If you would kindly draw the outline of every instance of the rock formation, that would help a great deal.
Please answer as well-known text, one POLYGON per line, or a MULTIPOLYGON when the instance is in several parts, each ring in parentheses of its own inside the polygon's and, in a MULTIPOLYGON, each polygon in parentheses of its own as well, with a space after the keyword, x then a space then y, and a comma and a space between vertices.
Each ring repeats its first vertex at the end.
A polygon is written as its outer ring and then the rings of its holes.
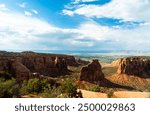
POLYGON ((80 80, 89 81, 87 82, 97 83, 102 80, 104 79, 104 75, 102 71, 101 66, 98 60, 93 60, 93 62, 86 67, 83 67, 81 71, 81 72, 80 80))
POLYGON ((143 77, 149 77, 150 79, 150 58, 146 57, 128 57, 130 58, 125 58, 121 59, 121 61, 117 72, 118 74, 122 74, 133 75, 143 77))
POLYGON ((69 73, 69 71, 67 67, 68 65, 72 66, 76 66, 80 65, 78 64, 73 56, 66 55, 48 54, 44 54, 31 52, 13 53, 5 52, 1 52, 0 55, 0 72, 3 71, 7 71, 13 75, 19 82, 25 80, 25 79, 29 79, 30 75, 34 75, 32 74, 34 73, 45 76, 56 77, 60 75, 65 75, 69 73))
POLYGON ((15 59, 8 57, 1 57, 0 60, 0 72, 7 72, 11 74, 11 77, 17 78, 15 79, 19 82, 20 82, 24 80, 28 80, 30 76, 30 70, 21 63, 15 59))

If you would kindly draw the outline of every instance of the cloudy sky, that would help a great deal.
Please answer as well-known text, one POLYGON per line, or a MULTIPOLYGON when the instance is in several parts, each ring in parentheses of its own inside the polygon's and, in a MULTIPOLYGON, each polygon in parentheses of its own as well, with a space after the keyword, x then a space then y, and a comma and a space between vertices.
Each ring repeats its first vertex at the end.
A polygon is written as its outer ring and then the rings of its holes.
POLYGON ((0 50, 10 50, 14 51, 31 50, 68 50, 72 51, 77 50, 87 51, 112 50, 150 50, 150 0, 0 0, 0 50))

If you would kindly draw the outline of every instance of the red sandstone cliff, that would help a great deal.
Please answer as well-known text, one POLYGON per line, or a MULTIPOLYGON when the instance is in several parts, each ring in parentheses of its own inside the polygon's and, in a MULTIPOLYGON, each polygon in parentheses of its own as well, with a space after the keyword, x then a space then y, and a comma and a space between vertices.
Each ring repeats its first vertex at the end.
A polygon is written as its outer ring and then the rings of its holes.
POLYGON ((150 77, 150 58, 146 57, 130 57, 128 58, 122 58, 119 65, 117 73, 120 74, 135 75, 135 76, 144 77, 150 77))
POLYGON ((37 73, 41 75, 47 76, 56 77, 60 75, 64 75, 69 73, 69 71, 67 67, 68 65, 72 66, 76 66, 80 65, 78 64, 73 56, 65 55, 49 54, 45 54, 30 52, 25 52, 21 53, 11 53, 11 55, 6 54, 4 55, 0 55, 0 71, 7 71, 13 75, 18 81, 22 81, 29 78, 32 73, 37 73))

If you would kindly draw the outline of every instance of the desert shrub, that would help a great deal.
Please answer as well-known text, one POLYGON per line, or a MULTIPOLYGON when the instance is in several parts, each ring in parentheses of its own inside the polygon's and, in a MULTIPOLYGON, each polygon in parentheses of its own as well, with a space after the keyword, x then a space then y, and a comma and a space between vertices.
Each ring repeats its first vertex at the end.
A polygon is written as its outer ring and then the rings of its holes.
POLYGON ((101 88, 97 85, 95 85, 91 87, 90 86, 89 90, 95 92, 100 92, 101 90, 101 88))
POLYGON ((113 89, 109 89, 107 93, 108 97, 108 98, 112 98, 114 91, 113 89))
POLYGON ((43 93, 41 93, 42 98, 43 97, 50 98, 55 98, 61 96, 61 91, 60 87, 54 87, 56 86, 52 87, 49 87, 44 89, 43 93))
POLYGON ((1 71, 0 74, 0 78, 4 78, 6 80, 10 80, 12 77, 12 75, 7 71, 1 71))
POLYGON ((63 84, 62 84, 60 88, 61 88, 61 92, 67 94, 69 98, 70 97, 76 97, 77 91, 77 86, 75 85, 73 80, 68 78, 66 79, 65 80, 63 84))
POLYGON ((98 85, 94 85, 88 88, 90 89, 87 90, 95 92, 108 93, 110 92, 110 89, 106 87, 102 87, 98 85))
POLYGON ((6 80, 4 79, 0 79, 0 97, 3 98, 7 98, 12 97, 16 95, 17 95, 16 92, 17 88, 15 87, 16 81, 15 79, 6 80))
POLYGON ((24 81, 22 84, 22 86, 20 90, 20 93, 23 94, 38 93, 40 93, 44 91, 45 89, 50 87, 50 85, 47 80, 41 80, 37 78, 33 78, 35 79, 29 79, 28 81, 24 81))

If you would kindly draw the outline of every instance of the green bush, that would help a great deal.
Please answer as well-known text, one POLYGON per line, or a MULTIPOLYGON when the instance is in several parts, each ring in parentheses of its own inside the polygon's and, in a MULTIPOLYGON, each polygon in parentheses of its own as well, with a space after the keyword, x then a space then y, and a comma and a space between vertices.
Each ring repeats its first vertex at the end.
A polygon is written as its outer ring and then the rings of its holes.
POLYGON ((100 86, 96 85, 95 85, 91 87, 90 86, 89 91, 97 92, 100 92, 101 90, 100 86))
POLYGON ((41 80, 37 78, 33 78, 35 79, 29 79, 28 81, 24 81, 20 90, 20 93, 23 94, 38 93, 36 94, 41 93, 46 89, 50 87, 50 85, 47 80, 41 80))
POLYGON ((65 80, 61 87, 61 91, 62 93, 66 93, 68 96, 69 97, 76 97, 77 91, 77 86, 75 85, 73 80, 68 78, 68 79, 65 80))
POLYGON ((3 98, 7 98, 12 97, 16 95, 16 90, 17 90, 15 86, 16 82, 16 80, 14 79, 9 80, 1 79, 0 80, 0 97, 3 98))

